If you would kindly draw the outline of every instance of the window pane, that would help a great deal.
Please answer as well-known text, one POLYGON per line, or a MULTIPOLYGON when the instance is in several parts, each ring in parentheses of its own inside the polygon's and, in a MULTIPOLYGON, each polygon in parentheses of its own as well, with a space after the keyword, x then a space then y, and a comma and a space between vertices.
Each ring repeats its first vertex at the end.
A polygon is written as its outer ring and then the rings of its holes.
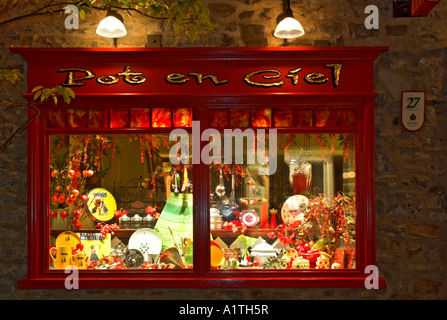
POLYGON ((171 127, 171 109, 169 108, 153 108, 152 111, 152 125, 154 128, 163 127, 171 127))
POLYGON ((253 131, 246 130, 230 139, 222 133, 220 145, 223 165, 214 163, 210 166, 211 193, 210 226, 212 235, 211 252, 211 267, 217 269, 231 269, 256 270, 260 268, 277 269, 354 268, 355 236, 355 169, 354 134, 271 134, 263 136, 253 131), (266 158, 260 151, 264 151, 266 155, 271 155, 269 162, 258 160, 266 158))
POLYGON ((97 135, 54 135, 50 136, 50 259, 50 269, 63 269, 72 264, 81 269, 134 269, 145 270, 150 269, 191 268, 193 259, 192 246, 193 215, 192 206, 192 167, 180 164, 174 167, 169 158, 169 151, 176 142, 171 142, 168 135, 97 135))

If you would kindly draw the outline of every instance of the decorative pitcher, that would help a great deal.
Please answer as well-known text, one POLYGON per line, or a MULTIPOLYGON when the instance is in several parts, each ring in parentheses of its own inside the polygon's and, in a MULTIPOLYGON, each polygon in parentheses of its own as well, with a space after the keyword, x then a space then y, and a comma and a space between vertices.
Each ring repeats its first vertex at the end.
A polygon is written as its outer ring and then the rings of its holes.
POLYGON ((68 266, 72 265, 72 250, 73 248, 69 246, 61 246, 57 247, 54 247, 50 248, 49 252, 54 264, 55 269, 64 269, 68 266), (53 253, 51 252, 55 252, 55 256, 53 253))
POLYGON ((78 269, 85 269, 87 268, 86 263, 86 255, 82 253, 83 254, 77 254, 72 256, 72 264, 78 269))

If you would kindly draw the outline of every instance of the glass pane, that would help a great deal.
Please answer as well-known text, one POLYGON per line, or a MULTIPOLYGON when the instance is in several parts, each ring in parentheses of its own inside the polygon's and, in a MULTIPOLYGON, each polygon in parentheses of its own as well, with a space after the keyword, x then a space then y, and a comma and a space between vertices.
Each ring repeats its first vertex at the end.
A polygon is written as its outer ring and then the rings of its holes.
POLYGON ((154 128, 159 127, 171 127, 171 109, 169 108, 153 108, 152 111, 152 125, 154 128))
POLYGON ((66 115, 66 111, 65 111, 58 109, 56 110, 50 110, 48 113, 48 126, 51 128, 65 128, 66 115))
POLYGON ((317 127, 334 127, 336 124, 336 119, 335 114, 337 113, 333 110, 327 109, 323 109, 315 111, 315 122, 317 127))
POLYGON ((89 128, 107 128, 108 126, 108 111, 106 110, 89 110, 89 128))
POLYGON ((88 119, 88 114, 86 110, 80 109, 69 109, 68 112, 68 127, 71 128, 85 128, 87 127, 88 119))
POLYGON ((293 113, 291 109, 275 109, 274 112, 274 126, 277 127, 291 127, 293 122, 293 113))
POLYGON ((248 127, 250 123, 250 110, 245 108, 246 109, 241 109, 233 108, 231 109, 230 110, 230 126, 236 128, 244 127, 248 127))
POLYGON ((210 125, 210 127, 217 128, 221 128, 228 127, 229 125, 229 109, 211 109, 209 112, 210 119, 209 117, 210 125))
POLYGON ((127 109, 119 110, 115 110, 111 109, 110 112, 110 128, 128 128, 129 126, 129 112, 127 109))
POLYGON ((352 127, 356 126, 357 123, 356 114, 354 110, 342 110, 338 112, 338 126, 341 127, 352 127))
POLYGON ((312 110, 294 110, 294 125, 299 128, 306 127, 312 127, 314 122, 313 119, 313 114, 312 110))
POLYGON ((169 135, 105 135, 50 135, 50 221, 50 269, 62 269, 71 264, 80 269, 102 270, 107 269, 136 269, 141 270, 154 269, 191 268, 193 263, 192 242, 193 218, 192 203, 192 167, 184 164, 173 165, 169 156, 170 148, 175 148, 176 142, 169 141, 169 135))
POLYGON ((258 109, 253 109, 253 113, 252 124, 253 127, 270 127, 271 125, 271 109, 269 108, 260 108, 258 109))
POLYGON ((214 163, 210 166, 211 197, 210 202, 210 226, 212 235, 211 252, 211 267, 215 269, 241 269, 245 270, 272 269, 292 269, 355 268, 354 254, 355 250, 355 165, 354 134, 270 134, 263 136, 255 131, 246 130, 241 134, 234 134, 233 138, 221 135, 221 150, 216 151, 224 164, 214 163), (270 161, 265 161, 265 155, 271 154, 270 161))
POLYGON ((190 108, 174 108, 173 111, 173 115, 174 127, 192 127, 192 109, 190 108))
POLYGON ((148 109, 131 109, 131 126, 132 128, 136 128, 149 127, 150 125, 150 116, 149 118, 150 110, 148 109))

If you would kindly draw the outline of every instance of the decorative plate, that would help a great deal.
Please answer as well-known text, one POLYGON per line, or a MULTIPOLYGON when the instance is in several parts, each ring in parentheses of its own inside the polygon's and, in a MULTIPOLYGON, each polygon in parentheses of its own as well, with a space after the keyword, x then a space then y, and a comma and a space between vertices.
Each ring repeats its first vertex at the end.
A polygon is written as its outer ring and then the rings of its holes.
POLYGON ((295 195, 288 198, 283 205, 281 211, 281 216, 284 222, 288 226, 293 226, 300 223, 304 220, 304 214, 307 208, 308 198, 302 195, 295 195))
POLYGON ((216 268, 220 266, 224 263, 225 259, 225 256, 223 251, 220 246, 217 245, 217 243, 213 244, 214 243, 211 243, 210 250, 210 263, 212 268, 216 268))
POLYGON ((259 216, 255 210, 249 209, 247 210, 243 210, 240 216, 240 222, 244 225, 249 228, 254 227, 259 221, 259 216))
POLYGON ((128 246, 129 249, 138 249, 143 255, 146 262, 148 258, 148 254, 160 254, 162 247, 162 242, 161 238, 157 232, 152 229, 148 228, 142 228, 134 232, 129 239, 128 246))
POLYGON ((103 188, 95 188, 90 191, 88 195, 88 199, 87 204, 89 211, 92 217, 95 221, 103 222, 111 220, 114 216, 114 212, 116 211, 117 207, 116 201, 113 195, 107 190, 103 188))
POLYGON ((126 251, 126 252, 123 259, 123 263, 126 268, 133 269, 140 268, 144 263, 144 257, 142 253, 139 250, 135 249, 130 249, 126 251))
POLYGON ((56 247, 64 247, 62 246, 71 247, 75 247, 79 244, 81 243, 80 237, 75 233, 69 231, 65 231, 65 232, 60 233, 55 242, 56 247))

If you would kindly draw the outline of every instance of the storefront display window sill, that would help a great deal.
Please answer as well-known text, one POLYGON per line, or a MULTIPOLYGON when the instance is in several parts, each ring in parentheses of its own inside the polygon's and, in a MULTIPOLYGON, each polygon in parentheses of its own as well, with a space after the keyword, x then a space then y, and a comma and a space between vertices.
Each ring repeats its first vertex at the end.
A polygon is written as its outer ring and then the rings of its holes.
MULTIPOLYGON (((334 276, 330 277, 322 276, 316 276, 295 278, 283 277, 265 277, 267 276, 256 277, 218 278, 209 276, 197 278, 185 277, 167 277, 159 278, 137 277, 130 277, 111 279, 97 278, 79 279, 79 289, 107 289, 126 288, 143 289, 156 288, 160 289, 165 288, 227 288, 354 288, 365 289, 365 283, 377 283, 379 289, 385 288, 385 279, 381 277, 377 279, 370 279, 365 276, 347 277, 334 276)), ((59 278, 51 278, 21 279, 18 282, 18 289, 67 289, 65 286, 65 277, 59 278)))

